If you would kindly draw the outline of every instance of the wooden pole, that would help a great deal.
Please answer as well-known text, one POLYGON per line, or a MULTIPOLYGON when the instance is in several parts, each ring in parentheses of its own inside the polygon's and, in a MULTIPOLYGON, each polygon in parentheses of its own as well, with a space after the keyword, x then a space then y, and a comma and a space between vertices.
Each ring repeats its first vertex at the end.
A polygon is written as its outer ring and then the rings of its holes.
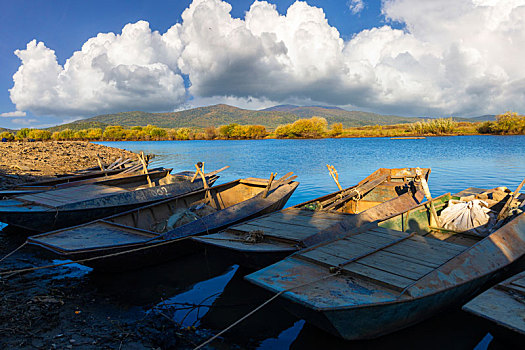
POLYGON ((101 170, 101 171, 105 171, 105 169, 103 165, 99 155, 98 154, 96 155, 98 164, 101 170))
POLYGON ((266 198, 270 189, 274 179, 277 174, 272 172, 270 178, 266 187, 263 192, 262 197, 265 198, 266 198))
POLYGON ((203 186, 206 191, 205 197, 210 203, 211 201, 211 195, 209 191, 209 185, 207 184, 206 177, 203 170, 204 170, 204 162, 200 162, 196 164, 195 163, 196 171, 196 175, 199 174, 203 182, 203 186), (199 168, 199 164, 201 165, 199 168))
POLYGON ((143 172, 146 176, 149 186, 149 187, 153 187, 153 184, 148 173, 148 171, 146 163, 143 157, 143 152, 141 152, 138 156, 139 160, 142 164, 143 170, 143 172))
POLYGON ((510 207, 510 205, 515 198, 517 197, 519 192, 524 185, 525 183, 525 179, 523 179, 523 180, 513 193, 511 195, 498 215, 497 219, 498 221, 504 218, 506 215, 510 207))
POLYGON ((426 179, 422 176, 421 169, 417 168, 416 171, 416 177, 418 177, 420 181, 425 195, 430 204, 430 206, 431 214, 435 221, 437 227, 441 227, 441 224, 434 205, 426 179))
POLYGON ((340 192, 341 191, 343 190, 343 189, 339 182, 338 178, 338 174, 337 171, 334 166, 330 165, 326 164, 328 165, 326 165, 332 178, 333 178, 340 192))

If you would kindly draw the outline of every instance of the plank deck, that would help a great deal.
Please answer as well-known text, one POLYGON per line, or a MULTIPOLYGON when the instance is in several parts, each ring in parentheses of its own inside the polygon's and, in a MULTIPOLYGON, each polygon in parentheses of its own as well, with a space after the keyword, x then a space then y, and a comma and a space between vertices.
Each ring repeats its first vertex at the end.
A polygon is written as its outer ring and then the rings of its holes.
POLYGON ((381 228, 375 228, 367 231, 340 239, 297 254, 296 257, 327 267, 340 267, 343 272, 394 290, 400 291, 426 275, 445 262, 459 254, 465 247, 450 243, 440 241, 436 239, 417 236, 408 237, 408 233, 381 228))
POLYGON ((139 243, 149 239, 155 236, 130 228, 125 228, 119 225, 115 225, 105 222, 96 222, 94 223, 65 230, 48 235, 46 234, 35 237, 31 239, 32 243, 40 244, 54 247, 64 251, 73 251, 83 249, 93 249, 117 245, 121 245, 139 243))
POLYGON ((55 190, 39 193, 24 195, 17 198, 24 201, 42 205, 56 207, 102 197, 118 193, 128 192, 128 190, 114 186, 96 185, 84 185, 80 186, 55 190))

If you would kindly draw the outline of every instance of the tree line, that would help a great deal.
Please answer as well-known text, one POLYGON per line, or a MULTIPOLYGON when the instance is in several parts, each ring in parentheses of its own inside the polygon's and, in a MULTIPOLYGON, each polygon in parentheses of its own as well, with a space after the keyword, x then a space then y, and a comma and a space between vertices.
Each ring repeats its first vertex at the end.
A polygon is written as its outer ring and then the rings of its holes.
POLYGON ((497 116, 495 121, 479 122, 475 123, 465 122, 457 122, 450 118, 431 119, 412 123, 381 126, 377 125, 350 128, 344 129, 342 123, 334 123, 329 127, 325 118, 317 117, 296 120, 292 123, 280 125, 273 131, 268 131, 264 125, 240 125, 236 123, 202 129, 197 129, 184 127, 178 128, 163 128, 151 125, 126 128, 122 126, 108 126, 104 128, 92 128, 77 130, 66 129, 53 132, 47 130, 24 128, 14 132, 5 131, 0 134, 0 139, 5 141, 24 140, 78 140, 101 141, 129 141, 152 140, 203 140, 226 139, 238 140, 247 139, 280 138, 312 138, 335 137, 365 137, 431 135, 456 135, 489 134, 510 135, 525 134, 525 116, 511 111, 497 116))

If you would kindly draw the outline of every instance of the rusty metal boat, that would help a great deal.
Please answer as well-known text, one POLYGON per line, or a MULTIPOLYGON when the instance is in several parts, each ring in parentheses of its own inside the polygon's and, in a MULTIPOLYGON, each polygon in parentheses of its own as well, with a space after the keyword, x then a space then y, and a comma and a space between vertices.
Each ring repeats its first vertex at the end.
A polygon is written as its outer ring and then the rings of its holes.
MULTIPOLYGON (((481 287, 517 262, 525 253, 525 213, 518 214, 485 238, 435 227, 431 223, 430 205, 426 204, 399 216, 391 218, 368 230, 350 230, 347 235, 300 251, 277 263, 247 276, 247 280, 279 295, 291 312, 310 323, 332 334, 345 339, 365 339, 379 337, 419 322, 450 306, 459 305, 477 292, 481 287)), ((435 199, 435 208, 439 212, 444 208, 446 201, 452 196, 448 194, 435 199)))
MULTIPOLYGON (((198 178, 193 181, 194 173, 187 171, 174 174, 169 174, 167 169, 150 173, 112 179, 101 182, 84 184, 79 186, 69 187, 18 196, 0 201, 0 222, 34 231, 44 232, 59 228, 67 227, 91 221, 142 206, 157 202, 168 198, 200 189, 204 187, 203 179, 198 178)), ((206 183, 212 185, 217 179, 217 171, 206 174, 206 183)))
MULTIPOLYGON (((192 239, 204 245, 211 251, 224 255, 241 265, 257 269, 273 263, 297 251, 343 234, 350 228, 359 226, 398 215, 421 204, 424 196, 419 187, 413 180, 416 175, 416 169, 412 168, 389 169, 380 168, 354 186, 294 206, 229 228, 218 233, 199 236, 192 239)), ((422 176, 427 179, 431 169, 423 169, 422 176)))
POLYGON ((234 224, 281 209, 300 183, 294 181, 295 176, 289 177, 273 182, 264 179, 252 178, 241 179, 213 187, 193 192, 107 218, 71 228, 29 237, 28 243, 42 247, 64 258, 79 261, 100 271, 111 272, 137 268, 176 258, 195 251, 196 246, 188 237, 218 231, 234 224))

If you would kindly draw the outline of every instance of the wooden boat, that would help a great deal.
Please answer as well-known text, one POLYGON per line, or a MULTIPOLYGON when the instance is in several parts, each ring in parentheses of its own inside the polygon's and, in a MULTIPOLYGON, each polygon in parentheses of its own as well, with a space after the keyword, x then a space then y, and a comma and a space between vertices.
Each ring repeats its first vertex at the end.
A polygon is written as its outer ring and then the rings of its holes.
MULTIPOLYGON (((418 186, 414 186, 415 169, 408 168, 396 169, 380 168, 356 185, 340 191, 290 207, 232 227, 218 233, 191 238, 218 254, 223 254, 242 266, 258 269, 280 260, 294 252, 345 233, 350 228, 394 216, 420 204, 424 197, 418 186)), ((423 176, 428 177, 431 169, 424 169, 423 176)))
MULTIPOLYGON (((132 177, 140 175, 138 172, 124 172, 125 168, 121 169, 109 170, 101 171, 97 171, 80 175, 75 175, 40 181, 22 184, 9 189, 0 191, 0 199, 5 199, 23 195, 48 191, 58 189, 98 183, 99 184, 112 180, 121 178, 132 177)), ((151 174, 159 172, 166 174, 170 173, 173 170, 160 167, 158 168, 147 170, 151 174)))
MULTIPOLYGON (((297 316, 330 333, 345 339, 361 339, 372 338, 387 334, 421 321, 450 306, 458 304, 470 297, 482 286, 518 260, 525 252, 525 214, 520 214, 485 238, 435 228, 430 225, 430 208, 426 205, 388 220, 373 228, 363 231, 355 230, 344 237, 325 242, 299 252, 275 264, 247 276, 247 280, 275 293, 279 293, 289 310, 297 316), (393 230, 387 227, 403 227, 404 231, 393 230)), ((443 205, 435 205, 438 212, 442 210, 443 205)), ((449 194, 438 198, 443 202, 449 194)))
MULTIPOLYGON (((70 187, 90 183, 94 183, 99 181, 135 175, 143 171, 144 167, 148 165, 151 156, 141 158, 142 154, 137 162, 130 159, 122 160, 121 158, 106 167, 100 163, 100 167, 94 168, 83 169, 73 173, 57 174, 54 178, 38 181, 20 184, 5 190, 0 191, 0 199, 4 199, 25 194, 36 193, 54 189, 70 187), (144 164, 141 163, 140 159, 144 160, 144 164)), ((148 170, 150 171, 163 170, 163 168, 148 170)))
POLYGON ((65 258, 77 261, 85 259, 98 258, 84 263, 99 270, 112 271, 137 268, 177 257, 194 251, 194 244, 187 237, 217 231, 233 224, 281 209, 298 186, 293 177, 275 182, 268 187, 268 180, 254 178, 240 179, 205 190, 196 191, 101 220, 67 229, 29 237, 28 243, 40 246, 65 258), (113 256, 107 255, 130 250, 134 251, 124 254, 113 256), (189 215, 189 220, 174 221, 189 215))
POLYGON ((481 317, 507 329, 525 336, 525 270, 511 277, 482 293, 464 305, 462 309, 477 316, 481 317))
MULTIPOLYGON (((187 171, 171 175, 165 170, 158 172, 108 180, 101 183, 87 184, 37 193, 24 195, 0 201, 0 222, 34 231, 45 232, 54 229, 72 226, 91 221, 142 206, 157 202, 171 197, 201 189, 204 185, 201 178, 191 181, 194 173, 187 171)), ((217 179, 216 171, 206 175, 207 185, 212 185, 217 179)))

